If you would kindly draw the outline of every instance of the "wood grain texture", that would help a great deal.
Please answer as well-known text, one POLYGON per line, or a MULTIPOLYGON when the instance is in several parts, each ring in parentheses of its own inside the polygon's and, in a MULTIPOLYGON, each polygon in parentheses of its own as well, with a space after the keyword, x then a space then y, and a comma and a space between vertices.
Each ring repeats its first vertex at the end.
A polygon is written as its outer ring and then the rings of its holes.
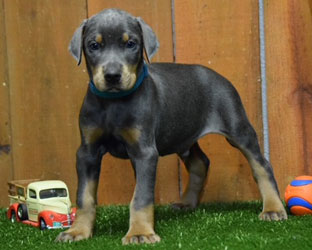
MULTIPOLYGON (((13 167, 11 149, 10 107, 9 92, 10 85, 9 84, 7 70, 7 59, 6 40, 6 36, 2 35, 0 38, 0 174, 0 207, 4 207, 8 206, 9 202, 7 195, 7 181, 12 179, 13 171, 13 167)), ((2 0, 0 2, 0 34, 5 34, 5 28, 4 1, 2 0)))
MULTIPOLYGON (((204 0, 194 1, 180 0, 175 2, 176 44, 176 62, 181 63, 197 63, 210 67, 223 75, 232 82, 239 92, 251 123, 254 125, 262 145, 261 94, 259 56, 258 11, 258 1, 221 0, 204 0)), ((202 201, 222 201, 247 200, 259 198, 259 193, 246 160, 240 152, 229 145, 222 136, 210 135, 199 141, 200 145, 211 160, 211 166, 208 180, 203 193, 202 201)), ((187 175, 183 169, 183 186, 185 187, 187 175)))
POLYGON ((312 174, 312 91, 312 52, 311 48, 312 40, 312 30, 311 7, 312 2, 307 0, 299 1, 289 0, 291 1, 265 1, 266 42, 268 91, 269 121, 271 153, 271 158, 280 187, 282 196, 287 185, 295 176, 312 174))
MULTIPOLYGON (((72 201, 75 202, 77 179, 75 167, 75 153, 80 141, 78 129, 78 114, 87 86, 88 79, 84 64, 77 68, 75 61, 67 51, 68 44, 75 30, 85 18, 92 15, 105 8, 117 7, 142 17, 154 30, 160 40, 160 49, 152 61, 173 61, 173 45, 170 0, 139 0, 135 2, 128 0, 118 1, 84 0, 55 0, 0 0, 0 39, 0 206, 8 206, 6 182, 15 179, 39 178, 48 179, 62 179, 68 184, 72 201), (6 148, 2 145, 11 145, 9 154, 5 153, 6 148)), ((271 159, 282 196, 286 185, 296 176, 306 174, 312 175, 311 165, 312 161, 312 70, 312 21, 311 17, 312 0, 265 1, 266 43, 271 159)), ((238 0, 200 0, 194 1, 178 0, 174 1, 176 33, 176 61, 182 63, 199 63, 212 68, 222 74, 232 82, 239 92, 249 117, 257 132, 262 146, 261 88, 260 81, 258 19, 258 1, 238 0)), ((200 144, 211 160, 211 168, 202 201, 223 201, 259 199, 259 194, 246 161, 239 151, 233 148, 220 135, 210 135, 200 140, 200 144)), ((99 188, 99 204, 127 204, 131 199, 135 183, 132 168, 129 162, 107 156, 103 158, 101 180, 99 188)), ((177 156, 160 158, 156 188, 156 202, 165 203, 177 200, 179 195, 177 156)), ((185 188, 187 174, 182 167, 182 183, 185 188)))
MULTIPOLYGON (((172 62, 173 58, 171 12, 171 1, 167 0, 161 0, 157 1, 149 0, 139 0, 135 2, 128 0, 122 1, 108 0, 110 1, 92 0, 88 0, 88 9, 89 17, 106 8, 118 8, 127 11, 133 15, 142 17, 146 23, 150 25, 158 37, 160 44, 160 49, 153 59, 154 62, 172 62)), ((109 155, 103 157, 102 166, 102 172, 99 187, 98 198, 99 204, 128 204, 131 200, 134 189, 135 181, 132 168, 130 162, 116 159, 109 155)), ((166 203, 178 200, 179 196, 177 157, 175 154, 171 156, 163 157, 159 159, 155 195, 155 203, 166 203)))
POLYGON ((32 0, 27 1, 21 0, 5 0, 5 22, 8 56, 8 72, 10 83, 12 141, 13 139, 12 149, 14 161, 14 179, 38 178, 43 179, 62 179, 68 184, 72 200, 75 201, 76 186, 75 153, 79 143, 79 136, 77 119, 82 99, 87 87, 87 75, 82 68, 76 70, 76 63, 69 53, 67 48, 72 35, 80 21, 86 17, 86 0, 68 0, 65 5, 63 0, 50 1, 32 0))

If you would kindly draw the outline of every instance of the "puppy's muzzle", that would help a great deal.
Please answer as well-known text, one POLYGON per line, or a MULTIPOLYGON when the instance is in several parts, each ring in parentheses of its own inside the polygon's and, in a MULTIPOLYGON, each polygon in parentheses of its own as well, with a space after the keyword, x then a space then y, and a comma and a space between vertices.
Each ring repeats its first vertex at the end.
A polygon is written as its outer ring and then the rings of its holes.
POLYGON ((103 72, 104 70, 104 77, 108 87, 112 87, 120 84, 122 75, 122 65, 117 63, 109 63, 104 67, 103 72))
POLYGON ((104 77, 105 77, 106 82, 110 85, 120 84, 118 83, 120 83, 121 75, 122 74, 116 73, 106 73, 104 77))

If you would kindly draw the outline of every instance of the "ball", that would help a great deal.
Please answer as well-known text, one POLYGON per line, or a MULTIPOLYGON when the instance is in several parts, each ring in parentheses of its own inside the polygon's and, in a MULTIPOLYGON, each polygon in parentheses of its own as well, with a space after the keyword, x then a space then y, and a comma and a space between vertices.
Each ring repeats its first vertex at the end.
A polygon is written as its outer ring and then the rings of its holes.
POLYGON ((297 215, 302 215, 311 214, 312 216, 312 176, 299 176, 288 185, 285 192, 285 201, 287 206, 292 214, 297 215))

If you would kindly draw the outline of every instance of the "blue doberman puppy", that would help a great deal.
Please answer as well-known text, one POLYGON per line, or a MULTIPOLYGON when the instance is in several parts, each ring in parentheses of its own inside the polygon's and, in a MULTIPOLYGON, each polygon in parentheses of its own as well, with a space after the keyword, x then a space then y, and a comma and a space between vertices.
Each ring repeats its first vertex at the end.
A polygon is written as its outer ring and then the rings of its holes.
POLYGON ((135 17, 124 11, 113 9, 107 9, 84 21, 74 33, 69 49, 79 65, 84 54, 90 81, 89 86, 80 112, 79 121, 81 136, 81 144, 77 152, 77 166, 78 180, 77 203, 78 207, 76 220, 71 228, 58 236, 57 241, 77 241, 91 237, 95 220, 96 196, 102 157, 107 153, 119 158, 130 159, 135 173, 136 183, 134 194, 130 206, 130 223, 128 232, 122 240, 123 244, 136 243, 154 243, 161 240, 154 230, 154 191, 157 163, 159 156, 177 153, 184 162, 189 173, 189 183, 180 201, 173 207, 180 208, 193 208, 197 206, 209 165, 209 160, 198 145, 198 139, 207 134, 214 133, 224 135, 230 144, 238 148, 249 161, 253 175, 258 185, 263 201, 263 210, 259 217, 263 220, 278 220, 287 219, 287 215, 281 201, 271 165, 261 154, 256 134, 247 117, 238 93, 229 81, 212 70, 200 65, 188 65, 168 63, 145 63, 144 58, 149 62, 158 49, 159 44, 153 31, 141 18, 135 17))

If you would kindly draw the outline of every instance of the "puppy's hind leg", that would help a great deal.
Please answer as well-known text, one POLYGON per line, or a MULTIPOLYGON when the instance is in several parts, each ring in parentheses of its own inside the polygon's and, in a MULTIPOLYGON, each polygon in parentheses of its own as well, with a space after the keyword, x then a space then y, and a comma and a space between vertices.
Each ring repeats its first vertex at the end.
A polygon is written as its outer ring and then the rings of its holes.
POLYGON ((189 174, 189 180, 185 191, 184 192, 180 202, 173 204, 173 208, 194 208, 198 205, 201 192, 204 186, 209 166, 209 160, 205 154, 201 150, 197 142, 189 150, 186 155, 180 155, 184 163, 189 174))
POLYGON ((279 195, 278 187, 273 173, 273 170, 270 163, 265 159, 261 153, 256 134, 253 128, 247 120, 244 119, 239 122, 238 126, 230 133, 225 135, 230 144, 240 149, 247 159, 251 167, 254 178, 258 185, 263 201, 263 210, 259 217, 262 220, 280 220, 287 219, 287 214, 281 201, 279 195))

